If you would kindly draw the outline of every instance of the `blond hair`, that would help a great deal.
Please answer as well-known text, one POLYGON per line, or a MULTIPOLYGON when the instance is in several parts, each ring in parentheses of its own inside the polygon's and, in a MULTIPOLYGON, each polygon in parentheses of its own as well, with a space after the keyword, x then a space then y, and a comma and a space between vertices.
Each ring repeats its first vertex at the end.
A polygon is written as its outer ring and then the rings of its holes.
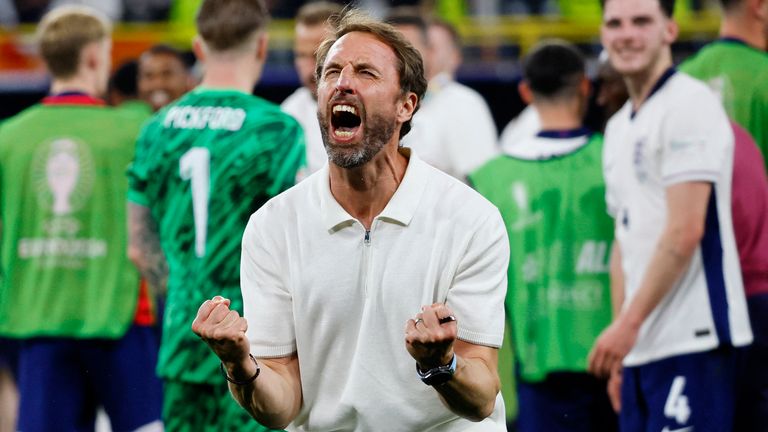
POLYGON ((42 18, 37 31, 40 53, 49 70, 54 77, 64 79, 69 78, 77 73, 83 48, 91 43, 103 41, 110 36, 112 30, 110 21, 106 16, 88 7, 74 5, 59 7, 49 12, 42 18))

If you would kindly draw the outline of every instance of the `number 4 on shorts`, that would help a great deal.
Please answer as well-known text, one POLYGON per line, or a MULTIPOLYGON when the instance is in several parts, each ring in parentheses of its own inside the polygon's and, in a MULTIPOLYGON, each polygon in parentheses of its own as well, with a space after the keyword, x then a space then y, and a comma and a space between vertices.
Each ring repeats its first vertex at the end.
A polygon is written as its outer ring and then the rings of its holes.
POLYGON ((688 397, 683 394, 683 393, 686 382, 685 376, 676 376, 673 381, 671 388, 664 407, 664 414, 666 417, 675 419, 678 424, 685 424, 688 420, 691 414, 691 410, 688 401, 688 397))

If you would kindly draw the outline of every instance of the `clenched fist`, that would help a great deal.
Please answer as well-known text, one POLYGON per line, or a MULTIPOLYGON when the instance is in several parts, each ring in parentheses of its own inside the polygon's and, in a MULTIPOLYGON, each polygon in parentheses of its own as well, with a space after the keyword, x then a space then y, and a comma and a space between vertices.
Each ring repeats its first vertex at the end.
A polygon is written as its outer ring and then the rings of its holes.
POLYGON ((250 347, 245 333, 247 329, 247 321, 237 311, 229 309, 230 300, 218 296, 204 302, 200 307, 191 328, 199 337, 205 341, 223 363, 239 363, 249 357, 250 347))
POLYGON ((457 323, 450 309, 444 303, 437 303, 422 307, 422 312, 416 315, 416 319, 409 319, 406 324, 405 335, 406 349, 415 360, 422 371, 449 364, 454 356, 453 346, 457 336, 457 323))

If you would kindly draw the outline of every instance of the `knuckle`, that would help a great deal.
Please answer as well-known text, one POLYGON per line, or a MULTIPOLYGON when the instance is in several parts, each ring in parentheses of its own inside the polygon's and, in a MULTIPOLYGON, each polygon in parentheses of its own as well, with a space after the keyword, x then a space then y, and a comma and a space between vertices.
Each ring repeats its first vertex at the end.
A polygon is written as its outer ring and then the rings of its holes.
POLYGON ((226 333, 223 329, 217 328, 213 330, 211 334, 211 338, 215 340, 221 340, 226 339, 228 335, 226 333))

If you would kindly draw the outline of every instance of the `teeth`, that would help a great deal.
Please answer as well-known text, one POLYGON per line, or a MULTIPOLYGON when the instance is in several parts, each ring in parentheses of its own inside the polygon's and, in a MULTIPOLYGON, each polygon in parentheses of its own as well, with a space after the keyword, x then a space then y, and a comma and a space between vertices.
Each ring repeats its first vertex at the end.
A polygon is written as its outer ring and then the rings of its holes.
POLYGON ((345 131, 335 130, 334 133, 337 136, 341 138, 349 138, 353 136, 353 132, 349 131, 345 131))
POLYGON ((333 113, 342 112, 348 112, 354 115, 358 115, 355 107, 347 105, 337 105, 333 107, 333 113))

